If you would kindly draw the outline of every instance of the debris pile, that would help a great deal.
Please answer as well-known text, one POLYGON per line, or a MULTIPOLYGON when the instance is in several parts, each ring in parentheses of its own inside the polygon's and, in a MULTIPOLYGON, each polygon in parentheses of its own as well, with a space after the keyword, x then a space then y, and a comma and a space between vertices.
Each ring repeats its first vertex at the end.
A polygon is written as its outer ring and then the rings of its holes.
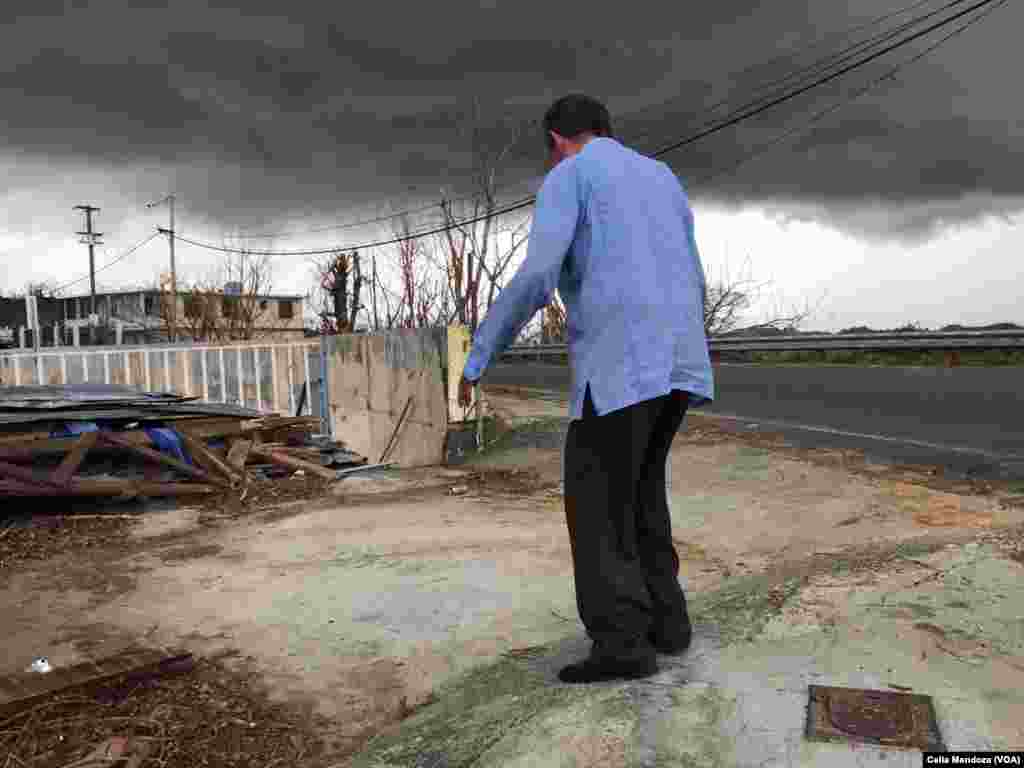
POLYGON ((319 425, 318 418, 271 415, 233 404, 210 403, 172 393, 150 393, 123 386, 82 384, 70 386, 0 386, 0 496, 76 496, 129 498, 212 494, 240 490, 243 495, 251 477, 269 478, 300 473, 332 481, 355 468, 368 468, 365 458, 347 450, 344 444, 313 433, 319 425))
POLYGON ((133 650, 117 656, 95 659, 66 669, 59 666, 45 675, 6 675, 0 682, 0 767, 49 766, 56 768, 150 768, 182 766, 303 766, 325 768, 347 757, 361 742, 348 738, 321 715, 308 716, 297 708, 271 700, 258 682, 258 671, 253 663, 234 651, 206 657, 160 655, 158 663, 128 667, 131 657, 140 658, 141 653, 133 650), (117 671, 121 674, 104 676, 104 671, 117 671))

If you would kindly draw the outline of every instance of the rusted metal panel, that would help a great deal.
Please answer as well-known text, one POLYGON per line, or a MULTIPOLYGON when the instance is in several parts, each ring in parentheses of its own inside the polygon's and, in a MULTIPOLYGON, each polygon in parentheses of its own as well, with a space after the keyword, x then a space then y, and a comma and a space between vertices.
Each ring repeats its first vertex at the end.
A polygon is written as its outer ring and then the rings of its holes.
POLYGON ((933 703, 929 696, 901 692, 818 686, 811 685, 809 689, 806 735, 810 741, 852 742, 926 751, 946 751, 936 721, 933 703))

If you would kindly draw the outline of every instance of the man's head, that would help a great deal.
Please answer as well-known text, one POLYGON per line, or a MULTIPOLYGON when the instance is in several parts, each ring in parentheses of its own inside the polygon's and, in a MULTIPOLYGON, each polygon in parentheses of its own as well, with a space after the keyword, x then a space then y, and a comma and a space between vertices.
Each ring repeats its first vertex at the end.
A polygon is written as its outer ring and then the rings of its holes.
POLYGON ((550 169, 564 159, 578 153, 589 140, 596 136, 612 137, 610 115, 605 106, 597 100, 581 94, 571 94, 558 99, 548 109, 543 119, 543 126, 548 155, 548 164, 550 169))

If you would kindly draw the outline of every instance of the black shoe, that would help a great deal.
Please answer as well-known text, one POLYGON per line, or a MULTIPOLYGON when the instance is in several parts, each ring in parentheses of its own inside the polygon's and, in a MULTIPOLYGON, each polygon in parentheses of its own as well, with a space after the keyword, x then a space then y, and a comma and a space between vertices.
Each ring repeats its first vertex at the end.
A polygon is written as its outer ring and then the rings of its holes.
POLYGON ((558 674, 559 679, 566 683, 592 683, 622 679, 629 680, 650 677, 658 672, 656 656, 652 655, 635 659, 618 659, 611 657, 590 657, 582 662, 564 667, 558 674))
POLYGON ((692 631, 688 621, 683 628, 670 634, 653 630, 648 633, 648 640, 658 653, 665 655, 680 655, 690 648, 692 637, 692 631))

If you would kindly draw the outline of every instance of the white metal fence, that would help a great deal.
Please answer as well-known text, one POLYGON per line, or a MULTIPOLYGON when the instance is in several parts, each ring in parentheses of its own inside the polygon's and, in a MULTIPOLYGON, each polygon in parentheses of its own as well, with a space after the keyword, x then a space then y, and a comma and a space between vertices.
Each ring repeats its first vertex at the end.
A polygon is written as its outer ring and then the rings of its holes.
POLYGON ((145 391, 172 391, 212 402, 231 403, 267 412, 295 414, 305 389, 302 414, 322 416, 322 354, 318 339, 292 342, 257 342, 226 345, 170 345, 95 347, 60 347, 0 352, 0 385, 10 385, 102 383, 132 386, 145 391))

